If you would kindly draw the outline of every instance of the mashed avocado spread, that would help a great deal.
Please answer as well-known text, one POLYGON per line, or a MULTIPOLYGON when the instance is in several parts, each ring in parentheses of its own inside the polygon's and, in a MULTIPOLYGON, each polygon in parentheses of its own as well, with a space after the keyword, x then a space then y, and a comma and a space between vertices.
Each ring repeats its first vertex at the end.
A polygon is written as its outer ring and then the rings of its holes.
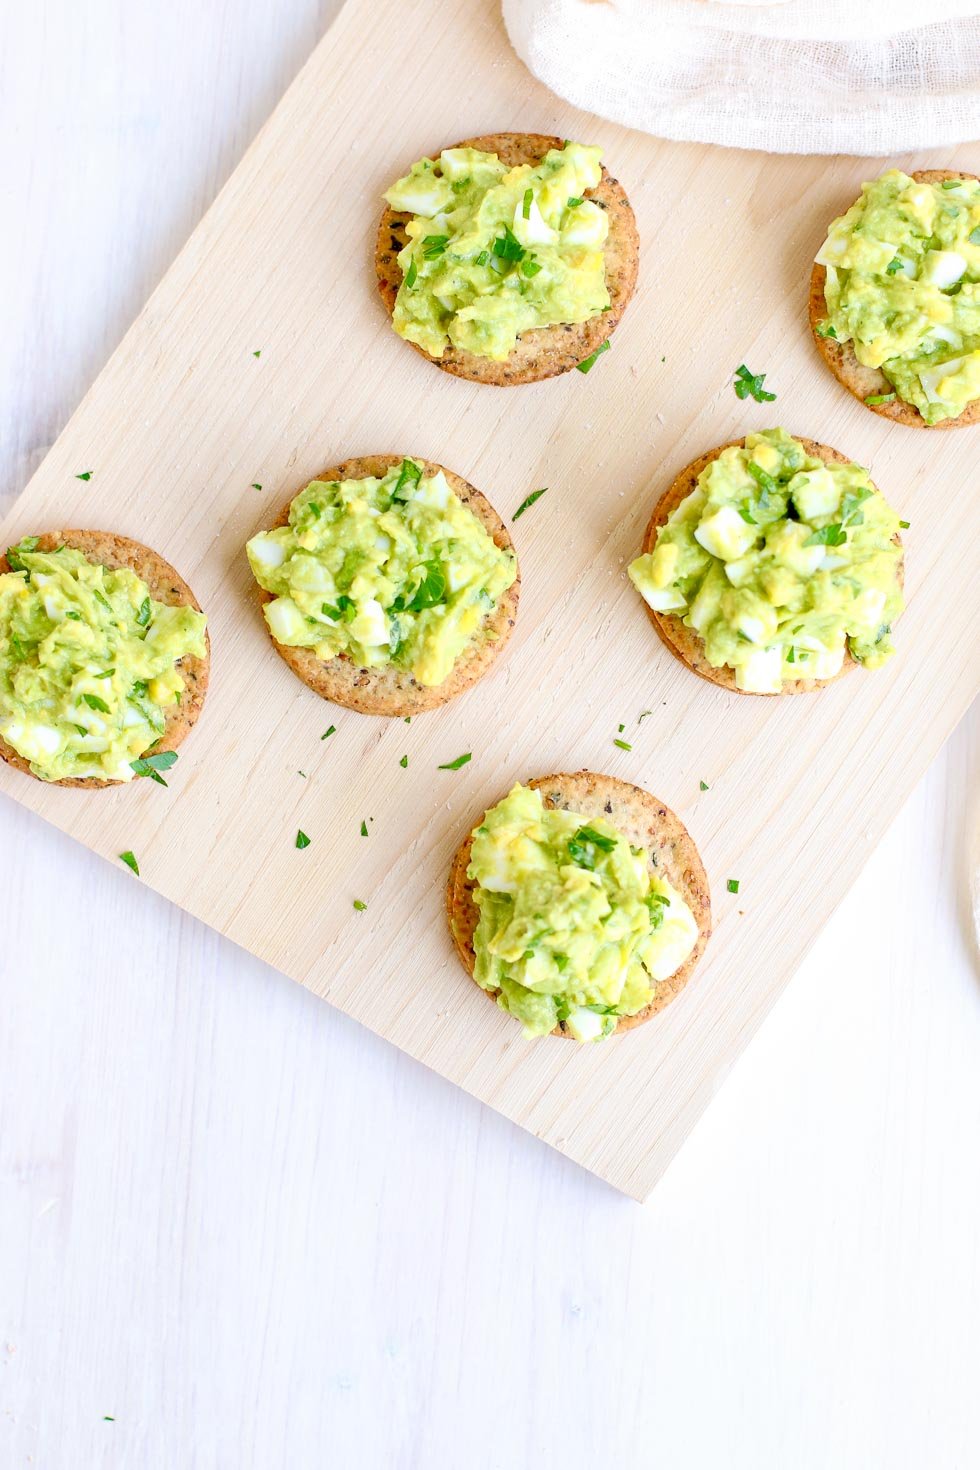
POLYGON ((37 538, 28 538, 6 553, 12 570, 0 576, 0 735, 41 779, 90 778, 128 782, 135 774, 132 765, 164 735, 167 708, 177 703, 184 686, 176 661, 187 655, 205 656, 205 617, 188 606, 166 606, 152 599, 144 582, 131 569, 110 569, 90 561, 79 551, 63 547, 51 552, 36 551, 37 538))
POLYGON ((668 882, 650 873, 648 858, 607 821, 544 806, 539 791, 518 785, 488 813, 474 833, 468 875, 476 884, 474 895, 481 916, 473 939, 476 955, 475 979, 484 989, 498 991, 498 1004, 522 1022, 526 1037, 548 1034, 561 1021, 578 1041, 599 1041, 614 1031, 619 1017, 634 1015, 651 1001, 656 983, 670 977, 689 956, 699 936, 693 912, 668 882))
POLYGON ((257 535, 247 545, 248 557, 258 585, 274 595, 263 609, 270 631, 279 644, 311 648, 321 660, 343 654, 363 669, 390 664, 411 673, 421 685, 436 686, 447 680, 457 659, 517 575, 514 552, 499 548, 481 523, 452 490, 441 470, 426 476, 421 465, 407 458, 382 476, 336 482, 314 481, 291 502, 287 526, 257 535))
POLYGON ((507 168, 495 154, 468 148, 445 149, 437 160, 422 159, 384 195, 393 210, 413 214, 406 228, 408 242, 397 257, 403 274, 392 317, 396 331, 434 357, 441 357, 447 343, 494 361, 506 360, 521 332, 558 323, 580 323, 600 313, 611 304, 605 281, 603 246, 609 229, 605 210, 583 196, 600 182, 601 149, 568 142, 562 149, 551 149, 538 164, 507 168))
POLYGON ((889 626, 904 606, 900 583, 901 547, 893 542, 900 523, 861 466, 829 464, 808 455, 802 445, 780 428, 747 435, 744 447, 730 446, 708 464, 698 477, 697 489, 686 497, 659 531, 653 551, 637 558, 627 570, 632 581, 652 610, 679 617, 701 637, 709 664, 733 668, 738 689, 758 693, 779 693, 784 680, 832 678, 841 668, 846 652, 869 668, 879 667, 893 651, 889 626))
POLYGON ((826 268, 825 294, 829 319, 817 330, 851 343, 856 356, 863 365, 880 369, 901 399, 915 406, 929 425, 958 416, 970 402, 980 396, 980 182, 967 179, 923 184, 892 168, 875 181, 863 185, 861 198, 829 227, 828 237, 815 259, 826 268))

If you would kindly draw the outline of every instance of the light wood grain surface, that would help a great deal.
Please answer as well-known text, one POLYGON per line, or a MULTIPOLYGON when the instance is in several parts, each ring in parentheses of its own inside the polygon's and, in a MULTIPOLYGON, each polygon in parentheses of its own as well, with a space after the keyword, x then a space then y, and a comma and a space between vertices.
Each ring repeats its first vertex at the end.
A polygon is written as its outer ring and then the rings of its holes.
POLYGON ((207 707, 167 791, 151 784, 92 793, 61 790, 0 768, 0 788, 107 857, 134 850, 146 883, 634 1197, 645 1197, 977 688, 980 671, 980 503, 954 494, 976 464, 972 436, 900 431, 857 406, 826 373, 803 326, 808 260, 829 216, 855 195, 865 162, 779 159, 660 142, 579 116, 533 84, 508 48, 495 0, 425 0, 414 7, 349 0, 1 527, 0 538, 87 520, 154 545, 190 582, 209 615, 214 667, 207 707), (739 699, 692 677, 657 641, 624 572, 669 470, 777 414, 787 426, 852 454, 911 522, 900 656, 876 676, 855 675, 805 701, 739 699), (597 1047, 527 1044, 510 1018, 485 1003, 458 964, 445 929, 442 897, 450 855, 484 810, 519 778, 582 766, 634 780, 679 812, 698 844, 713 888, 715 935, 695 978, 655 1022, 597 1047), (505 514, 541 483, 551 491, 514 529, 525 589, 516 630, 500 667, 463 698, 406 726, 325 707, 270 652, 242 545, 325 463, 377 450, 419 453, 463 473, 505 514), (393 335, 372 286, 372 248, 382 187, 413 158, 495 119, 537 128, 600 141, 633 199, 647 264, 612 352, 591 372, 502 394, 433 371, 393 335), (738 362, 764 363, 779 405, 740 403, 730 379, 738 362), (452 68, 481 79, 478 118, 461 127, 458 100, 438 84, 452 68), (400 99, 406 86, 418 97, 407 138, 400 99), (458 773, 437 767, 470 750, 474 760, 458 773), (619 722, 632 750, 614 747, 619 722), (298 827, 313 844, 296 851, 298 827))
MULTIPOLYGON (((650 1203, 641 1212, 464 1096, 0 798, 3 1018, 0 1024, 0 1444, 4 1463, 85 1466, 565 1464, 900 1467, 969 1465, 980 1429, 975 1392, 980 1271, 976 1244, 979 1004, 965 913, 967 851, 978 760, 965 726, 918 791, 650 1203), (584 1420, 555 1406, 599 1404, 584 1420), (53 889, 62 923, 49 922, 53 889)), ((23 227, 0 238, 6 279, 19 282, 0 423, 8 503, 289 75, 318 24, 314 6, 250 4, 222 10, 176 5, 166 20, 117 5, 2 15, 0 57, 19 57, 2 147, 23 227)))

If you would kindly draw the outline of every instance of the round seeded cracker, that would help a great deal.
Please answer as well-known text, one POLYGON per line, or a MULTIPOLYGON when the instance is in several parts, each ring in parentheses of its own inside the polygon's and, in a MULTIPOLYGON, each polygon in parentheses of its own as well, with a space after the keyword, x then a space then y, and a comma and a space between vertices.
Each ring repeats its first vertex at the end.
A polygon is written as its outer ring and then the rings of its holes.
MULTIPOLYGON (((639 267, 639 238, 633 212, 624 189, 603 167, 599 185, 584 195, 605 209, 610 225, 604 249, 606 283, 610 298, 610 308, 583 323, 550 325, 523 333, 505 362, 494 361, 447 344, 441 358, 436 358, 414 343, 407 344, 444 371, 467 380, 499 386, 522 385, 568 372, 596 351, 615 329, 633 293, 639 267)), ((380 220, 375 259, 379 290, 387 312, 391 315, 403 276, 396 257, 407 241, 404 228, 413 216, 386 207, 380 220)), ((452 146, 495 153, 507 167, 538 163, 550 149, 563 148, 563 139, 546 135, 517 133, 495 133, 465 140, 452 146)))
MULTIPOLYGON (((530 780, 527 786, 540 791, 545 806, 569 810, 590 820, 603 817, 619 830, 632 845, 646 851, 650 872, 668 881, 690 907, 698 926, 699 936, 692 953, 671 977, 656 984, 652 1001, 636 1015, 620 1018, 613 1034, 631 1029, 650 1019, 680 992, 697 966, 711 932, 710 896, 707 878, 693 839, 676 814, 644 789, 613 777, 579 770, 530 780)), ((472 846, 472 831, 458 848, 450 868, 446 896, 449 928, 459 959, 472 977, 476 960, 473 941, 480 914, 474 898, 475 881, 467 876, 472 846)), ((563 1022, 550 1034, 573 1039, 563 1022)), ((499 992, 484 991, 493 1001, 499 992)))
MULTIPOLYGON (((915 406, 897 397, 889 402, 876 404, 867 402, 867 398, 894 392, 892 386, 879 369, 865 366, 858 361, 852 343, 823 336, 817 332, 817 326, 827 318, 828 309, 825 297, 826 268, 816 262, 811 273, 808 308, 809 321, 816 346, 827 366, 840 383, 871 411, 894 422, 912 427, 936 430, 968 426, 980 421, 980 398, 971 401, 959 416, 941 420, 934 424, 927 423, 915 406)), ((943 169, 914 171, 910 177, 921 183, 940 183, 946 179, 977 179, 975 174, 943 169)))
MULTIPOLYGON (((37 550, 48 552, 63 546, 79 551, 91 562, 114 570, 129 568, 144 582, 153 600, 168 606, 189 606, 200 613, 200 605, 189 586, 162 556, 139 542, 110 532, 66 529, 39 535, 37 550)), ((200 716, 208 687, 210 664, 210 639, 206 633, 207 654, 204 658, 188 655, 177 662, 184 684, 180 703, 166 708, 164 733, 154 745, 163 750, 174 750, 182 743, 200 716)), ((90 777, 83 778, 71 777, 45 784, 93 790, 127 783, 90 777)), ((33 776, 29 763, 0 738, 0 757, 15 768, 33 776)), ((0 559, 0 574, 11 570, 4 554, 0 559)))
MULTIPOLYGON (((437 707, 462 694, 485 675, 503 650, 514 627, 520 592, 519 568, 513 582, 458 657, 448 678, 438 686, 422 686, 408 671, 389 665, 362 669, 343 654, 328 660, 319 659, 311 648, 284 646, 272 638, 273 646, 297 676, 320 697, 360 713, 385 717, 408 717, 437 707)), ((499 548, 514 551, 513 542, 504 523, 483 494, 453 472, 436 463, 410 455, 428 477, 442 470, 451 489, 477 518, 499 548)), ((326 482, 373 477, 380 478, 406 456, 390 454, 354 457, 326 470, 313 478, 326 482)), ((268 530, 287 525, 292 496, 268 530)), ((270 601, 273 595, 258 588, 262 603, 270 601)))

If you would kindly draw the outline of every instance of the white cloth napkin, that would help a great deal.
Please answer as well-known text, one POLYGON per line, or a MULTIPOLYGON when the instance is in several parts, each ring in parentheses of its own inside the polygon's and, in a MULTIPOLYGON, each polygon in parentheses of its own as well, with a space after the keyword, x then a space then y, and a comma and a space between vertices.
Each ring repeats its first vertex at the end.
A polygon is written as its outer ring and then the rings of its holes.
POLYGON ((980 137, 980 3, 976 0, 503 0, 504 18, 513 46, 530 70, 554 92, 585 110, 661 137, 788 153, 844 153, 882 155, 959 142, 980 137))

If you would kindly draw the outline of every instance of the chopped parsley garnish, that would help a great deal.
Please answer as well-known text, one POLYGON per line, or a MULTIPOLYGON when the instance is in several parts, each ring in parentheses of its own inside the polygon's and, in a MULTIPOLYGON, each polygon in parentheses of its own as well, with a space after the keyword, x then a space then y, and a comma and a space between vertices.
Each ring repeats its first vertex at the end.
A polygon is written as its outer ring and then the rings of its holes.
POLYGON ((109 713, 109 707, 103 699, 96 695, 86 692, 81 695, 83 702, 94 711, 105 713, 109 713))
POLYGON ((752 525, 756 525, 757 521, 752 515, 749 508, 751 503, 747 498, 740 503, 738 510, 739 514, 743 520, 752 525))
POLYGON ((400 757, 399 765, 403 768, 407 768, 408 764, 408 758, 407 754, 400 757))
POLYGON ((409 489, 417 486, 422 476, 422 467, 411 460, 403 459, 398 478, 392 492, 392 502, 403 502, 410 498, 405 492, 409 489))
POLYGON ((450 238, 445 235, 430 235, 423 238, 423 259, 434 259, 443 254, 450 238))
POLYGON ((589 372, 599 356, 611 348, 611 342, 607 339, 600 344, 596 350, 580 363, 576 365, 576 370, 585 373, 589 372))
POLYGON ((130 849, 118 855, 120 860, 129 867, 134 874, 138 877, 140 876, 140 869, 136 858, 134 854, 130 849))
POLYGON ((355 899, 353 902, 353 908, 358 911, 361 912, 365 911, 367 907, 367 903, 359 899, 355 899))
POLYGON ((566 207, 570 209, 578 207, 584 202, 582 197, 578 196, 572 196, 567 201, 566 207))
POLYGON ((510 228, 505 225, 503 235, 495 238, 492 244, 492 252, 500 259, 514 262, 522 260, 526 252, 510 228))
POLYGON ((524 191, 522 206, 522 215, 524 219, 529 219, 531 207, 533 200, 533 188, 528 188, 524 191))
POLYGON ((410 288, 413 287, 417 279, 418 272, 416 263, 413 258, 410 262, 405 281, 406 287, 410 288))
POLYGON ((336 732, 336 726, 332 725, 320 736, 321 741, 326 740, 330 736, 336 732))
POLYGON ((513 515, 512 520, 515 521, 529 508, 547 492, 548 487, 543 487, 530 493, 522 502, 513 515))
POLYGON ((815 329, 816 335, 822 338, 826 338, 837 339, 837 333, 832 323, 828 319, 817 323, 815 329))
POLYGON ((425 562, 425 576, 407 606, 407 611, 418 612, 439 605, 445 601, 447 582, 445 571, 438 562, 425 562))
POLYGON ((298 829, 295 842, 296 848, 301 850, 307 848, 310 844, 311 838, 301 830, 298 829))
POLYGON ((865 404, 869 406, 873 406, 890 402, 895 400, 897 396, 896 391, 886 393, 873 395, 869 396, 864 399, 865 404))
POLYGON ((151 615, 151 600, 147 596, 142 602, 136 614, 136 621, 139 627, 147 627, 150 621, 151 615))
POLYGON ((258 491, 261 491, 263 487, 260 483, 252 482, 250 487, 258 491))
POLYGON ((360 826, 360 834, 363 838, 368 836, 368 830, 366 822, 362 819, 360 826))
POLYGON ((886 268, 886 274, 893 275, 897 273, 902 267, 902 259, 896 255, 888 264, 886 268))
POLYGON ((958 187, 962 181, 958 179, 950 179, 942 181, 941 186, 943 190, 950 190, 958 187))
POLYGON ((528 254, 521 264, 521 273, 527 278, 531 278, 542 270, 541 264, 528 254))
POLYGON ((6 557, 11 570, 17 571, 26 570, 21 558, 22 554, 29 554, 36 550, 40 538, 36 536, 27 536, 15 545, 7 548, 6 557))
POLYGON ((261 354, 261 350, 256 350, 251 354, 256 358, 260 358, 261 354))
POLYGON ((703 779, 699 781, 700 791, 708 791, 710 788, 708 784, 703 779))
POLYGON ((91 470, 76 474, 75 478, 86 482, 90 480, 92 476, 92 472, 91 470))
POLYGON ((902 529, 908 529, 911 523, 907 520, 899 520, 899 527, 902 529))
POLYGON ((475 257, 475 264, 479 266, 486 266, 490 259, 490 253, 484 249, 475 257))
POLYGON ((740 880, 728 878, 727 883, 727 891, 736 895, 739 892, 740 880))
POLYGON ((847 539, 846 532, 841 523, 833 523, 816 530, 809 536, 803 544, 807 546, 815 545, 838 546, 844 543, 847 539))
POLYGON ((610 853, 616 848, 616 839, 603 834, 584 824, 569 840, 567 844, 569 855, 575 864, 590 871, 594 870, 600 853, 610 853))
POLYGON ((138 777, 148 777, 165 787, 167 784, 160 772, 171 769, 178 759, 177 753, 172 751, 163 751, 154 753, 137 759, 130 763, 133 770, 138 777))
POLYGON ((613 744, 623 750, 628 751, 632 751, 632 745, 629 743, 619 738, 614 738, 613 744))
POLYGON ((786 663, 795 663, 796 659, 796 653, 795 646, 791 646, 786 656, 786 663))
POLYGON ((448 770, 458 770, 472 759, 472 753, 468 752, 459 756, 452 761, 444 764, 441 764, 436 768, 448 770))
POLYGON ((625 727, 624 723, 620 722, 618 726, 618 730, 621 734, 624 731, 625 727))
POLYGON ((776 492, 778 487, 774 478, 753 460, 746 461, 746 468, 763 491, 770 494, 776 492))
POLYGON ((763 387, 767 374, 753 374, 743 362, 736 370, 733 385, 737 396, 741 401, 750 395, 757 403, 775 401, 776 395, 763 387))

